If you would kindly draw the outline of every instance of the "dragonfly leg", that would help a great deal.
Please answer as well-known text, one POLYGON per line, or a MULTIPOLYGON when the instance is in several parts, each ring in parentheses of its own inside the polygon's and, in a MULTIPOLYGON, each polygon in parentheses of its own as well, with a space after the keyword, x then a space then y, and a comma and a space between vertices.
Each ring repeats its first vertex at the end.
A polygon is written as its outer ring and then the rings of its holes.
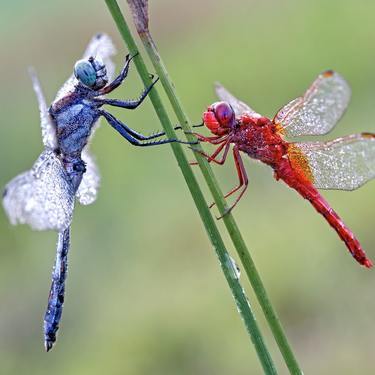
MULTIPOLYGON (((231 211, 236 205, 242 197, 246 190, 248 186, 248 179, 247 175, 241 156, 237 147, 238 146, 234 146, 233 150, 233 154, 237 171, 239 179, 239 185, 234 188, 227 193, 223 198, 227 198, 231 195, 237 191, 242 187, 242 190, 231 207, 226 210, 222 216, 218 217, 218 219, 220 219, 231 211)), ((209 207, 211 208, 214 204, 209 207)))
MULTIPOLYGON (((196 125, 192 125, 193 128, 200 127, 204 126, 204 122, 201 123, 196 125)), ((180 129, 182 129, 182 127, 183 126, 179 125, 174 128, 175 130, 180 129)), ((188 131, 184 133, 188 134, 195 134, 195 133, 188 131)))
POLYGON ((111 83, 100 90, 98 92, 98 96, 101 95, 107 94, 111 92, 119 86, 120 86, 127 76, 129 70, 129 66, 131 61, 134 57, 138 55, 138 51, 136 54, 132 56, 129 54, 126 56, 125 61, 124 67, 122 69, 120 73, 111 83))
POLYGON ((132 144, 136 146, 146 147, 147 146, 151 146, 169 143, 175 142, 185 144, 197 144, 195 143, 182 141, 174 138, 168 139, 164 139, 156 141, 146 143, 142 143, 141 141, 150 140, 158 137, 157 135, 145 136, 137 132, 126 125, 117 119, 109 113, 103 110, 98 113, 103 116, 114 129, 122 136, 132 144))
MULTIPOLYGON (((166 134, 165 131, 157 131, 159 132, 154 132, 151 134, 147 136, 143 136, 142 134, 138 133, 136 133, 140 136, 144 137, 143 140, 149 140, 153 139, 158 138, 165 135, 166 134)), ((175 127, 174 130, 178 130, 179 128, 180 127, 175 127)), ((132 128, 131 130, 133 131, 132 128)))
POLYGON ((46 351, 50 350, 56 340, 56 333, 59 327, 59 323, 62 315, 65 291, 65 283, 67 272, 68 262, 67 258, 70 245, 70 228, 68 228, 64 231, 59 233, 58 236, 57 250, 55 263, 52 274, 52 282, 49 295, 47 308, 44 319, 44 342, 46 351))
POLYGON ((216 144, 220 143, 224 140, 222 136, 220 136, 206 137, 198 133, 192 132, 189 134, 195 135, 198 139, 198 140, 203 142, 207 142, 211 144, 216 144))
MULTIPOLYGON (((215 151, 212 155, 209 155, 202 151, 194 149, 197 152, 206 158, 209 163, 212 162, 217 163, 215 164, 223 165, 227 157, 228 152, 230 147, 230 143, 228 142, 223 142, 215 151), (217 160, 216 158, 222 150, 225 146, 224 152, 221 159, 217 160)), ((188 164, 192 165, 196 165, 199 163, 195 162, 191 162, 188 164)))
POLYGON ((143 91, 138 99, 132 100, 123 100, 113 99, 97 98, 93 100, 96 103, 101 106, 102 105, 108 105, 129 109, 136 109, 144 100, 155 84, 158 82, 159 78, 157 78, 154 82, 143 91))

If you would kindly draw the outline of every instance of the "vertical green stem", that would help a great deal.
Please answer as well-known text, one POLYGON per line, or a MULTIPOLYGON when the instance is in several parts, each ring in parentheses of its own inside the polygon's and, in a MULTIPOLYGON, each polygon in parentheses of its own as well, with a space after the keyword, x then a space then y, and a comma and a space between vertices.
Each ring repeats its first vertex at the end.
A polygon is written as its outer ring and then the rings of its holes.
MULTIPOLYGON (((268 296, 266 290, 244 240, 232 214, 227 212, 227 205, 217 181, 207 160, 198 153, 194 153, 202 173, 209 188, 220 213, 223 217, 223 220, 251 284, 268 323, 273 334, 287 366, 291 374, 295 375, 299 375, 303 374, 296 359, 276 313, 268 296)), ((193 140, 195 136, 189 135, 192 130, 190 121, 177 95, 173 84, 163 63, 149 32, 140 35, 147 52, 161 81, 174 110, 183 130, 188 133, 187 140, 193 140)), ((194 147, 199 151, 203 151, 200 145, 194 147)))
MULTIPOLYGON (((202 173, 209 188, 216 204, 223 218, 225 225, 240 258, 246 273, 273 334, 287 366, 291 374, 296 375, 302 375, 302 370, 301 370, 276 313, 272 305, 262 281, 239 229, 231 213, 225 214, 227 209, 226 202, 220 189, 217 181, 207 160, 198 153, 196 153, 196 158, 202 173)), ((153 40, 148 28, 148 22, 147 7, 144 7, 144 1, 129 1, 134 9, 141 9, 139 16, 135 21, 139 35, 143 43, 147 53, 158 75, 172 105, 174 111, 182 128, 187 134, 187 140, 192 141, 196 138, 191 134, 189 134, 192 130, 190 121, 176 92, 175 88, 153 40)), ((202 151, 201 145, 196 145, 196 149, 202 151)))
MULTIPOLYGON (((243 289, 239 282, 236 270, 226 249, 218 229, 187 159, 180 144, 174 142, 171 146, 197 208, 211 242, 219 259, 223 272, 228 283, 240 314, 245 324, 247 330, 253 342, 263 369, 266 374, 277 374, 275 367, 264 341, 253 313, 251 309, 243 289)), ((128 48, 129 52, 133 55, 138 52, 137 47, 124 18, 117 4, 116 0, 106 0, 106 3, 128 48)), ((172 138, 176 137, 172 124, 163 105, 156 89, 153 89, 149 95, 156 112, 165 130, 168 137, 172 138)), ((141 56, 139 54, 134 60, 138 72, 146 87, 151 83, 151 81, 146 66, 141 56)))

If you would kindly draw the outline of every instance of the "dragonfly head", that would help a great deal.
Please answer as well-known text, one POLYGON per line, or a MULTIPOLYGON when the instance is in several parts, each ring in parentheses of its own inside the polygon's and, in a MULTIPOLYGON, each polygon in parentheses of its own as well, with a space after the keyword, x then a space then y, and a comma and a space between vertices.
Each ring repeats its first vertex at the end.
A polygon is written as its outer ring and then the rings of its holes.
POLYGON ((77 61, 74 67, 74 74, 78 81, 85 86, 95 90, 104 87, 108 81, 106 68, 104 63, 98 59, 91 57, 90 58, 77 61))
POLYGON ((207 112, 204 112, 203 119, 204 123, 207 127, 213 134, 221 136, 226 134, 230 132, 235 125, 236 122, 234 110, 228 103, 224 102, 217 102, 208 107, 207 112))

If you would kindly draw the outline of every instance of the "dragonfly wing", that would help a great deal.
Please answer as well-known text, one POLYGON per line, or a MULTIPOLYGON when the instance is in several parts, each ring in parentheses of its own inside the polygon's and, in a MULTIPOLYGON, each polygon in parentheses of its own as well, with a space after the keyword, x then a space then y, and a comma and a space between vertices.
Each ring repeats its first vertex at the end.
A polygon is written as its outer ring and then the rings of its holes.
POLYGON ((31 78, 33 86, 34 91, 37 97, 39 107, 40 115, 41 127, 42 135, 42 139, 44 146, 54 150, 57 146, 57 141, 55 127, 52 122, 49 114, 48 109, 44 95, 39 81, 35 71, 33 68, 29 68, 29 74, 31 78))
MULTIPOLYGON (((98 33, 92 38, 87 47, 84 53, 83 58, 88 58, 91 56, 101 59, 106 65, 108 79, 111 80, 114 74, 115 66, 111 58, 116 52, 115 48, 110 37, 103 33, 98 33)), ((56 101, 60 99, 68 93, 72 91, 77 82, 77 81, 74 75, 71 75, 69 78, 60 89, 57 94, 55 100, 56 101)))
POLYGON ((86 171, 83 175, 81 183, 77 191, 76 196, 79 202, 84 205, 87 205, 92 203, 96 200, 100 183, 100 176, 98 168, 92 155, 91 155, 86 147, 82 153, 82 158, 86 165, 86 171))
POLYGON ((74 193, 68 177, 60 161, 52 150, 45 150, 38 158, 31 170, 23 173, 16 177, 7 185, 3 194, 3 205, 11 223, 29 224, 33 229, 40 230, 46 230, 50 229, 60 231, 65 230, 71 223, 74 204, 74 193))
POLYGON ((349 135, 345 137, 326 142, 291 143, 288 153, 292 166, 305 171, 306 175, 317 188, 324 189, 353 190, 358 188, 371 179, 375 178, 375 134, 366 133, 349 135))
POLYGON ((97 33, 91 40, 86 49, 84 53, 83 58, 88 58, 92 56, 99 59, 103 61, 106 66, 107 74, 109 81, 113 78, 115 71, 115 65, 113 61, 112 62, 112 57, 117 53, 116 49, 110 37, 106 34, 102 33, 97 33))
POLYGON ((238 99, 234 96, 223 86, 219 83, 215 83, 215 90, 216 94, 220 100, 226 102, 231 105, 236 115, 236 116, 240 116, 245 113, 249 114, 253 117, 263 117, 248 106, 248 105, 238 99))
POLYGON ((349 86, 342 76, 335 72, 331 71, 326 71, 319 75, 309 88, 304 95, 290 102, 279 111, 274 118, 274 123, 283 129, 283 133, 290 136, 311 135, 320 135, 328 133, 335 125, 342 116, 348 105, 351 95, 351 91, 349 86))

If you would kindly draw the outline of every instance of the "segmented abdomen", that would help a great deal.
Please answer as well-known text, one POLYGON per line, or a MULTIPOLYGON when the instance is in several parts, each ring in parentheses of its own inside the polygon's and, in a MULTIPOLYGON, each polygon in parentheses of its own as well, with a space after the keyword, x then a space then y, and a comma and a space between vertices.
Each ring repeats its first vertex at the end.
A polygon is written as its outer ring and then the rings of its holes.
POLYGON ((345 224, 335 211, 331 208, 327 201, 323 198, 315 187, 307 179, 300 176, 292 168, 288 160, 286 158, 280 167, 275 169, 276 178, 281 179, 289 186, 294 189, 303 197, 308 200, 319 213, 323 216, 344 242, 352 255, 356 261, 368 268, 372 267, 372 262, 368 259, 359 242, 350 229, 345 224))

